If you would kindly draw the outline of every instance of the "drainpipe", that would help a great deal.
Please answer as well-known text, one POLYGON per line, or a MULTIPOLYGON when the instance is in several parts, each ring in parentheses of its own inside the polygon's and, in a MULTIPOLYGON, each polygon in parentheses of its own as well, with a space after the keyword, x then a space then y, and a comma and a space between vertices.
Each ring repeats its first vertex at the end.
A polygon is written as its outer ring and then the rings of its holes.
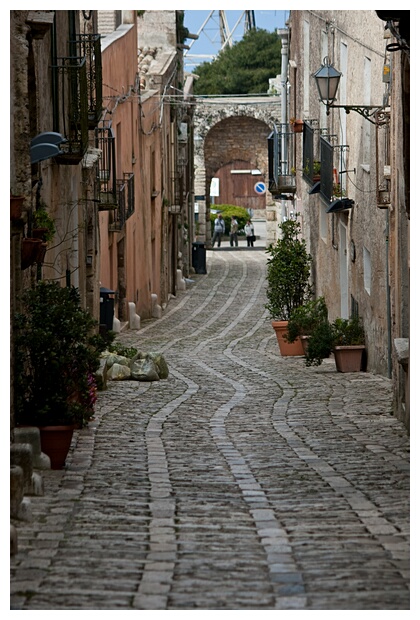
POLYGON ((387 326, 388 348, 388 378, 392 378, 392 345, 391 322, 391 306, 390 295, 389 272, 389 212, 386 208, 386 230, 385 234, 386 250, 386 295, 387 317, 387 326))
POLYGON ((58 79, 57 56, 57 42, 56 19, 56 13, 54 13, 54 19, 53 24, 51 30, 51 61, 52 67, 52 94, 53 116, 53 131, 60 132, 59 121, 58 93, 58 79))
MULTIPOLYGON (((280 155, 281 159, 281 174, 283 175, 288 172, 287 159, 288 154, 287 143, 287 136, 285 132, 285 128, 287 125, 288 107, 287 102, 287 83, 288 61, 288 45, 289 33, 287 28, 282 28, 277 31, 281 40, 281 113, 281 151, 280 155)), ((281 216, 282 222, 287 217, 286 200, 281 200, 281 216)))

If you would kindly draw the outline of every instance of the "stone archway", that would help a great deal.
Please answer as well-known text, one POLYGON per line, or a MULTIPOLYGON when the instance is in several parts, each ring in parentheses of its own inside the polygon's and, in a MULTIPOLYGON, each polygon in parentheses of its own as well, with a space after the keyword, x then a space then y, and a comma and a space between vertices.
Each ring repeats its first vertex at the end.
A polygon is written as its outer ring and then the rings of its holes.
MULTIPOLYGON (((257 180, 268 180, 268 137, 280 118, 280 103, 277 97, 251 99, 247 97, 233 98, 198 100, 194 116, 194 131, 195 201, 198 208, 198 219, 196 231, 197 240, 208 244, 210 240, 210 186, 211 180, 221 168, 236 161, 250 162, 250 169, 260 170, 261 176, 257 180)), ((267 194, 266 201, 272 201, 271 195, 267 194)))

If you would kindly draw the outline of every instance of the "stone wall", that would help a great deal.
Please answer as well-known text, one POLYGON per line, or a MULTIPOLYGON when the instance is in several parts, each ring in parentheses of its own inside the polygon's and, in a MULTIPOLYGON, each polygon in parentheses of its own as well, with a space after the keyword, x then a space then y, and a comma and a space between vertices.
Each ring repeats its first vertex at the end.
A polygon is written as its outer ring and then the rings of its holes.
MULTIPOLYGON (((280 123, 280 100, 278 96, 270 97, 237 97, 197 99, 194 117, 194 131, 195 201, 198 206, 198 220, 196 230, 197 241, 210 243, 210 200, 209 191, 211 179, 220 167, 236 159, 241 159, 252 162, 264 175, 268 175, 268 148, 267 139, 276 124, 280 123)), ((267 192, 267 205, 270 209, 270 221, 268 233, 270 237, 275 237, 278 210, 272 199, 271 194, 267 192)), ((268 187, 268 177, 265 183, 268 187)))

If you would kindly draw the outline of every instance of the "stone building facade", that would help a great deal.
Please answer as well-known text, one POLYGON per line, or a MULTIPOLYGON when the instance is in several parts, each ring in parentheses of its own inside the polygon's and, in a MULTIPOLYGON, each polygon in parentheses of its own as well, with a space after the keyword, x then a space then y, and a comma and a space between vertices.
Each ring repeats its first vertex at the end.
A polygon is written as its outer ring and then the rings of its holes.
MULTIPOLYGON (((269 97, 204 98, 197 97, 194 118, 195 201, 198 209, 198 219, 196 233, 197 241, 209 244, 211 239, 210 218, 210 188, 211 180, 223 166, 236 160, 242 160, 250 163, 251 167, 260 170, 268 188, 268 138, 276 124, 280 119, 280 102, 278 96, 269 97)), ((275 241, 277 225, 277 209, 273 198, 268 191, 266 197, 267 243, 275 241)))
MULTIPOLYGON (((303 232, 313 259, 313 279, 317 296, 325 296, 331 319, 358 314, 363 320, 367 342, 367 370, 395 378, 400 372, 394 341, 408 334, 408 218, 406 210, 406 180, 401 169, 406 158, 403 135, 405 120, 397 100, 401 98, 401 70, 397 69, 399 62, 387 47, 391 39, 376 11, 290 11, 289 29, 290 47, 288 80, 290 84, 288 115, 306 121, 304 132, 296 143, 296 209, 302 214, 303 232), (326 58, 342 75, 335 105, 359 107, 376 106, 382 112, 370 122, 360 111, 332 107, 328 116, 325 104, 320 102, 314 75, 326 58), (321 181, 317 185, 306 169, 308 144, 312 144, 311 157, 321 161, 321 181), (397 79, 390 79, 390 70, 397 71, 397 79)), ((400 403, 396 408, 397 415, 405 419, 400 403)))
POLYGON ((191 219, 192 201, 190 186, 192 182, 188 167, 188 152, 184 152, 192 140, 190 109, 179 88, 183 83, 183 73, 178 44, 180 16, 178 11, 146 11, 137 16, 135 11, 122 11, 116 16, 114 11, 99 11, 99 23, 104 29, 102 41, 102 52, 104 71, 104 121, 113 131, 115 158, 115 171, 121 192, 125 192, 125 215, 120 217, 120 205, 114 204, 100 213, 101 231, 101 285, 115 292, 115 311, 118 322, 134 327, 140 319, 159 315, 169 300, 183 284, 189 270, 190 242, 185 232, 191 219), (116 22, 121 24, 113 32, 111 28, 116 22))

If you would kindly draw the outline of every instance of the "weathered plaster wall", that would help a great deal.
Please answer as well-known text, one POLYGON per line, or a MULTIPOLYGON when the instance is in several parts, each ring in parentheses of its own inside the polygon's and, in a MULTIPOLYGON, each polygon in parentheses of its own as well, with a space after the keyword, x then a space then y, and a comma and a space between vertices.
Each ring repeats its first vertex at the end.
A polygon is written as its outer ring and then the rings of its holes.
MULTIPOLYGON (((382 81, 385 47, 383 24, 374 11, 291 11, 290 24, 291 28, 290 77, 291 84, 290 115, 305 119, 316 119, 315 141, 319 140, 320 133, 330 136, 334 147, 334 166, 339 170, 349 170, 340 178, 349 198, 355 200, 353 209, 334 214, 325 214, 326 205, 318 195, 308 196, 309 187, 297 173, 297 208, 303 215, 303 231, 314 259, 313 270, 316 294, 325 296, 331 318, 350 315, 353 302, 364 322, 368 347, 368 370, 387 375, 387 330, 388 326, 386 268, 386 211, 377 208, 376 197, 377 180, 376 169, 376 128, 356 112, 346 113, 342 110, 332 110, 327 118, 324 105, 319 102, 315 81, 311 76, 321 65, 324 57, 328 55, 337 69, 343 72, 337 103, 382 105, 386 86, 382 81), (351 261, 351 241, 355 248, 355 260, 351 261), (367 82, 370 83, 371 95, 367 101, 367 82), (347 56, 347 70, 343 62, 343 54, 347 56), (368 257, 370 257, 370 278, 368 271, 368 257), (338 145, 347 145, 342 152, 338 145)), ((302 168, 302 141, 297 141, 297 166, 302 168)), ((383 146, 384 132, 379 135, 379 144, 383 146)))

